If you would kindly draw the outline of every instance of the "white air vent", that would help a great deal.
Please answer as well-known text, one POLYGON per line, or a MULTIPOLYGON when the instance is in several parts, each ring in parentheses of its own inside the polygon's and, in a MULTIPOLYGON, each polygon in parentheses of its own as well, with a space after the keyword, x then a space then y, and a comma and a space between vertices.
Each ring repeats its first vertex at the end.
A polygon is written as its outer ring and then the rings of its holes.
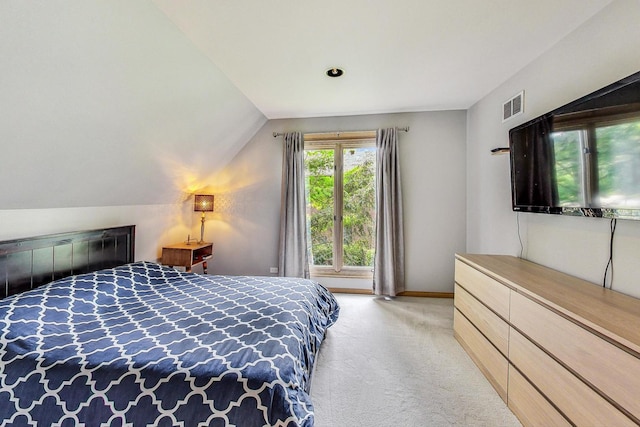
POLYGON ((524 109, 524 91, 522 91, 504 103, 503 106, 502 121, 504 122, 511 118, 515 116, 523 113, 524 109))

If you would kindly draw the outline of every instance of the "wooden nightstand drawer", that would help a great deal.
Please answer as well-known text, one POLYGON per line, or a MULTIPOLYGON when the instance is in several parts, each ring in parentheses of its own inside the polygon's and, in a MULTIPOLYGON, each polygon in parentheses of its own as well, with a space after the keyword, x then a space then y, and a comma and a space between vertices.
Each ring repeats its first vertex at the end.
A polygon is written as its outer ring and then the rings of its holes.
POLYGON ((213 243, 182 243, 163 247, 162 250, 162 264, 172 266, 179 266, 184 267, 187 271, 191 271, 192 267, 198 265, 202 264, 205 275, 207 272, 206 261, 212 258, 213 254, 213 243))

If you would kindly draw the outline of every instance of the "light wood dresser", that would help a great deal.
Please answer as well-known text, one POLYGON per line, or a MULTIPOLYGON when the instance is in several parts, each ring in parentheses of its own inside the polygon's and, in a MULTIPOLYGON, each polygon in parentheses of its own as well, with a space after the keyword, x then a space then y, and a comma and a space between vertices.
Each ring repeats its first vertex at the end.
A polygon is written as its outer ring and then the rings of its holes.
POLYGON ((640 300, 515 257, 496 255, 458 254, 455 261, 455 292, 454 335, 509 407, 525 426, 623 426, 640 424, 640 300))

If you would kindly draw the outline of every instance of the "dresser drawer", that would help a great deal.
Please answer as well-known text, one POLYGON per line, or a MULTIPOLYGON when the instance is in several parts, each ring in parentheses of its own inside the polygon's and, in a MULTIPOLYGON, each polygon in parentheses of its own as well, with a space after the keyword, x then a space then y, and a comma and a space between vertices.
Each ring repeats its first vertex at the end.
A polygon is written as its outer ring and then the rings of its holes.
POLYGON ((503 355, 508 356, 509 325, 508 324, 476 299, 464 289, 456 284, 455 287, 455 307, 467 317, 475 327, 491 341, 503 355))
POLYGON ((490 382, 504 401, 506 402, 506 398, 508 377, 508 361, 457 309, 454 309, 454 328, 455 336, 490 382))
POLYGON ((510 289, 504 285, 472 267, 459 260, 455 260, 455 281, 462 287, 481 301, 504 319, 509 319, 509 301, 510 289))
POLYGON ((508 406, 526 427, 572 426, 569 422, 511 365, 509 365, 509 393, 508 406))
POLYGON ((511 324, 551 354, 574 372, 628 411, 637 418, 640 418, 640 400, 637 396, 640 392, 640 360, 629 353, 613 345, 594 334, 520 294, 513 292, 511 299, 511 324))
MULTIPOLYGON (((509 352, 509 360, 521 372, 577 426, 632 426, 636 424, 592 389, 563 367, 514 329, 510 331, 509 352)), ((510 383, 509 391, 511 394, 512 390, 510 383)))

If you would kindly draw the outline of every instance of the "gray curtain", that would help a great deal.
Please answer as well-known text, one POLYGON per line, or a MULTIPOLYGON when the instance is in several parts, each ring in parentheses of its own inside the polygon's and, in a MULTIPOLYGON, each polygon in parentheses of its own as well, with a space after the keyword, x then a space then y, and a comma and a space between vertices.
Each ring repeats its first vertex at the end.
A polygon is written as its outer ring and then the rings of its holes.
POLYGON ((395 296, 405 289, 403 218, 401 182, 398 148, 397 129, 393 128, 387 129, 379 129, 377 133, 376 144, 376 242, 374 266, 373 290, 376 295, 382 295, 395 296))
POLYGON ((309 278, 309 268, 307 244, 306 202, 305 193, 304 144, 302 133, 298 132, 284 134, 281 211, 280 222, 279 265, 279 276, 309 278))

